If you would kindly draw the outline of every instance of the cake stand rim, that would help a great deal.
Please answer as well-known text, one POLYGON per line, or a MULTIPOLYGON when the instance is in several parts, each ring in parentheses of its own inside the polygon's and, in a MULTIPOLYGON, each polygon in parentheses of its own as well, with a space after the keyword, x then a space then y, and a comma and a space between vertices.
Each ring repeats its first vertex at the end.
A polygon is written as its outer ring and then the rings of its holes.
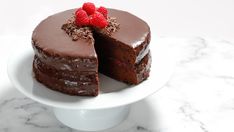
MULTIPOLYGON (((32 49, 28 47, 24 50, 22 50, 19 52, 15 52, 15 54, 9 58, 8 63, 7 70, 8 76, 11 81, 16 88, 17 89, 22 93, 28 97, 38 102, 55 108, 72 109, 85 109, 89 110, 94 109, 104 109, 118 107, 134 103, 135 102, 139 101, 153 94, 161 89, 167 82, 170 78, 173 73, 174 69, 175 62, 173 63, 169 63, 171 64, 170 68, 172 69, 167 69, 171 72, 167 73, 168 75, 168 76, 161 85, 161 86, 156 89, 152 91, 146 91, 149 93, 144 93, 144 96, 137 96, 133 99, 131 100, 127 100, 124 102, 118 102, 116 105, 115 101, 113 104, 103 105, 96 106, 94 107, 86 105, 80 106, 76 104, 75 105, 71 103, 72 104, 62 104, 59 102, 49 102, 38 98, 28 91, 27 91, 19 84, 19 80, 16 80, 13 74, 14 70, 15 70, 13 64, 15 63, 16 58, 19 59, 21 59, 27 54, 32 53, 32 49), (21 54, 21 56, 18 54, 23 52, 25 53, 24 56, 21 54), (15 58, 13 57, 17 57, 15 58)), ((138 87, 147 82, 152 78, 150 78, 147 80, 136 86, 138 87)), ((99 95, 97 96, 101 96, 103 95, 99 95)), ((55 90, 54 92, 56 92, 55 90)), ((153 67, 152 68, 153 70, 153 67)), ((114 96, 114 93, 113 94, 114 96)))

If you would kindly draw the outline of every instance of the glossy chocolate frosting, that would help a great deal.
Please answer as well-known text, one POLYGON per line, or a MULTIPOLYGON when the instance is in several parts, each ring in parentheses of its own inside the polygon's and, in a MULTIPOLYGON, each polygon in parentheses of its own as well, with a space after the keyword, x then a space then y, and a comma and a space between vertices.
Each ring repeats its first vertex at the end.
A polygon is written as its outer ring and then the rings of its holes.
POLYGON ((90 58, 96 58, 96 54, 94 48, 94 42, 91 42, 86 40, 80 39, 76 41, 72 41, 72 39, 66 34, 64 30, 61 29, 62 25, 69 19, 72 17, 72 13, 74 13, 74 10, 69 10, 50 16, 39 24, 34 31, 32 36, 33 46, 36 46, 36 48, 40 48, 45 54, 48 54, 52 56, 65 56, 72 57, 77 58, 75 57, 85 58, 89 57, 90 58))
POLYGON ((114 33, 113 33, 111 37, 133 48, 135 48, 142 44, 150 33, 150 29, 147 23, 145 22, 141 19, 136 16, 125 11, 122 11, 114 9, 109 9, 109 16, 112 16, 117 18, 118 23, 120 23, 120 26, 118 31, 114 33))
MULTIPOLYGON (((39 24, 34 31, 32 36, 33 46, 39 48, 48 54, 53 56, 55 55, 59 56, 80 57, 88 58, 86 57, 96 58, 96 53, 94 47, 94 42, 90 42, 86 40, 79 39, 78 41, 74 41, 60 28, 72 15, 75 11, 75 9, 71 9, 73 10, 69 10, 62 12, 58 13, 54 15, 50 16, 39 24)), ((136 48, 142 44, 150 33, 150 29, 148 25, 144 21, 137 17, 127 12, 114 9, 108 9, 109 15, 117 18, 117 20, 120 24, 120 29, 116 32, 111 35, 111 39, 112 38, 132 48, 136 48)))

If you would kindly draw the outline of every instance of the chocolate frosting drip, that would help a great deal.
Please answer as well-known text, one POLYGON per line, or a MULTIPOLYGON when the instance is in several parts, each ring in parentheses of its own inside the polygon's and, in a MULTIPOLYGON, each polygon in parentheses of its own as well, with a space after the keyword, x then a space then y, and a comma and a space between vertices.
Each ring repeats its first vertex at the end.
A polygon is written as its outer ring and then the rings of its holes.
POLYGON ((72 18, 68 20, 68 22, 62 25, 62 29, 71 37, 73 41, 77 41, 79 39, 84 39, 90 41, 94 41, 93 35, 92 31, 90 27, 81 27, 77 26, 74 22, 74 17, 72 17, 72 18))

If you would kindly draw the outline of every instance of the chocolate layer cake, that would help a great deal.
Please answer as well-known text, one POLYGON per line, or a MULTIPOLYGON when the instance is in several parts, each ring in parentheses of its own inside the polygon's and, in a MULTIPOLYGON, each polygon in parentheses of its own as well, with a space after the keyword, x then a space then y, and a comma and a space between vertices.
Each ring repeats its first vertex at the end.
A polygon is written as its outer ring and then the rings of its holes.
POLYGON ((74 41, 61 27, 71 16, 75 12, 74 8, 73 10, 68 10, 51 16, 41 22, 34 31, 32 37, 32 45, 35 52, 35 55, 33 63, 33 69, 36 79, 51 89, 72 95, 89 96, 94 96, 98 95, 99 87, 98 72, 105 74, 117 80, 125 82, 129 84, 137 84, 146 79, 149 75, 151 60, 149 49, 150 37, 150 28, 143 20, 127 12, 113 9, 108 9, 109 14, 107 15, 116 17, 119 24, 119 28, 117 31, 110 34, 101 30, 94 28, 90 31, 85 29, 85 38, 74 41))

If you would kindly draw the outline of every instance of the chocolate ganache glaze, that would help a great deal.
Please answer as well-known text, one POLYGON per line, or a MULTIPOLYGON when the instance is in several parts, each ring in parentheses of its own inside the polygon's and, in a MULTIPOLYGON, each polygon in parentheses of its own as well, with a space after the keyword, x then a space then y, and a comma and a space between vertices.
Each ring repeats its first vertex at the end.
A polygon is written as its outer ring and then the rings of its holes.
POLYGON ((90 40, 82 39, 73 40, 65 31, 61 29, 62 25, 69 19, 75 11, 75 9, 71 9, 48 17, 39 24, 35 29, 32 36, 32 44, 35 54, 33 65, 33 69, 36 79, 51 89, 72 95, 89 96, 94 96, 98 95, 99 88, 98 71, 99 71, 115 79, 131 84, 138 84, 149 77, 151 59, 149 51, 150 35, 150 29, 147 23, 136 16, 124 11, 113 9, 108 9, 109 15, 115 17, 120 25, 118 30, 110 34, 106 34, 104 29, 92 29, 92 35, 94 39, 90 40))

